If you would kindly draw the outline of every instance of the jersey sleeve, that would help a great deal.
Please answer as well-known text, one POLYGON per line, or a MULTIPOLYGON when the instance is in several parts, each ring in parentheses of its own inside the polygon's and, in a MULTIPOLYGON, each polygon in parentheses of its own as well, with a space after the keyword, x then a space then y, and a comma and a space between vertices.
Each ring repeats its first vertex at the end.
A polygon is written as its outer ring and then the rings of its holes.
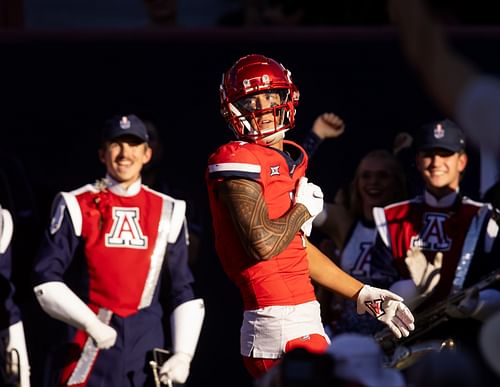
POLYGON ((35 259, 33 271, 33 285, 35 286, 48 281, 63 281, 63 277, 72 260, 76 250, 81 241, 81 237, 77 234, 78 230, 75 231, 74 222, 71 218, 71 212, 65 204, 66 202, 61 194, 55 200, 52 209, 51 223, 47 228, 44 233, 39 250, 35 259))
POLYGON ((243 178, 258 181, 260 181, 261 169, 261 164, 257 157, 248 149, 243 145, 246 143, 241 143, 233 142, 219 148, 210 158, 208 164, 208 175, 209 179, 243 178))
POLYGON ((311 130, 305 136, 301 144, 302 147, 307 154, 309 158, 312 158, 321 144, 323 140, 311 130))

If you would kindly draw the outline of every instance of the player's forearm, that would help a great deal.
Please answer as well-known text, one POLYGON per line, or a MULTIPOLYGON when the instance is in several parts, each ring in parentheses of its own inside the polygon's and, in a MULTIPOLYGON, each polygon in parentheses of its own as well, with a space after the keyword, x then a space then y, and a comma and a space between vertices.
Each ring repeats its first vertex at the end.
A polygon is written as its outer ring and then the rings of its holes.
POLYGON ((332 291, 350 299, 355 299, 363 284, 359 281, 345 272, 336 265, 318 249, 313 245, 307 241, 307 251, 308 255, 310 276, 314 281, 332 291))
POLYGON ((321 231, 331 239, 337 247, 341 248, 344 244, 348 233, 351 228, 354 221, 353 217, 346 207, 340 204, 334 203, 329 203, 325 202, 323 210, 313 221, 313 226, 321 231))

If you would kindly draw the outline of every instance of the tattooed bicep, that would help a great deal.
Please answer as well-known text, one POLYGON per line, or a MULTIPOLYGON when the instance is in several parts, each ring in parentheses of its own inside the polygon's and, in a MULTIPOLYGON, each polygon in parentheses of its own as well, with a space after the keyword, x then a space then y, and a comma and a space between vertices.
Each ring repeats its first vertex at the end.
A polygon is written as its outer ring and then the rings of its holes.
POLYGON ((304 205, 295 206, 281 217, 270 220, 267 204, 264 199, 261 185, 254 181, 243 179, 233 179, 222 182, 219 187, 219 197, 225 203, 241 241, 243 247, 250 256, 258 260, 267 260, 281 252, 288 246, 302 225, 310 216, 304 205))
POLYGON ((219 194, 234 219, 238 219, 238 223, 245 228, 251 225, 253 219, 255 221, 255 209, 264 207, 264 201, 260 184, 252 180, 240 179, 229 179, 222 182, 219 187, 219 194))

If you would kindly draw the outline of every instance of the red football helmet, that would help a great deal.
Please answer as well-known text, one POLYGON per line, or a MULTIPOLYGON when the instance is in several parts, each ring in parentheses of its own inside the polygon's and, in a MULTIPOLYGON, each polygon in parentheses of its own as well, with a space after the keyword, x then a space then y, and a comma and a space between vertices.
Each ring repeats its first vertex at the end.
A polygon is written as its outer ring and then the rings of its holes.
MULTIPOLYGON (((268 144, 271 140, 273 135, 293 127, 295 122, 295 107, 298 103, 299 93, 291 78, 291 73, 282 65, 274 60, 261 55, 253 54, 240 58, 223 76, 220 91, 221 112, 239 140, 268 144), (266 101, 265 106, 254 101, 259 95, 263 95, 266 101), (264 120, 264 116, 273 118, 264 120)), ((284 132, 279 135, 282 139, 284 132)))

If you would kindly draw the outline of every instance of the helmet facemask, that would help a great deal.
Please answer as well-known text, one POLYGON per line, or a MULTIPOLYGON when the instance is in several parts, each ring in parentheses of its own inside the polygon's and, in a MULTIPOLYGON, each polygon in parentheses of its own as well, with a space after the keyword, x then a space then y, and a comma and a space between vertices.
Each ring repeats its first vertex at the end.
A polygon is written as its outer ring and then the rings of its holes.
POLYGON ((289 91, 286 89, 272 89, 242 97, 234 103, 230 103, 229 106, 231 113, 230 125, 239 132, 235 134, 240 138, 244 138, 254 142, 276 133, 290 128, 290 115, 293 114, 293 104, 290 103, 289 91), (265 101, 263 107, 259 103, 258 98, 265 101))

